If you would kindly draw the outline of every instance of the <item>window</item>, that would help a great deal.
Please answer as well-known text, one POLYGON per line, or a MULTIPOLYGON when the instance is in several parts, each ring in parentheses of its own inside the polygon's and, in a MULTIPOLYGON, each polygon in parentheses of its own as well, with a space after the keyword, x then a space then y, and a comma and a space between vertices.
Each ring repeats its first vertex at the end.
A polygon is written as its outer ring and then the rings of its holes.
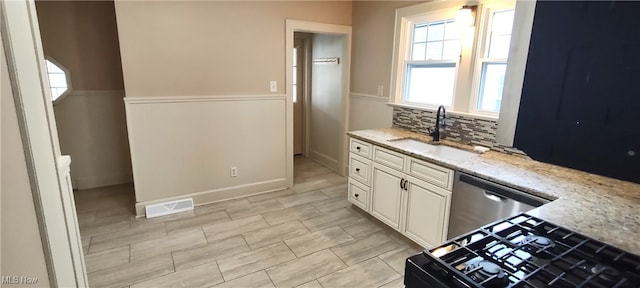
POLYGON ((409 102, 451 106, 453 98, 456 76, 456 66, 460 53, 460 33, 454 19, 447 19, 438 21, 413 23, 410 57, 406 62, 406 84, 404 88, 404 99, 409 102))
POLYGON ((58 64, 52 59, 45 59, 46 63, 47 72, 49 85, 50 87, 52 100, 54 103, 59 99, 69 93, 71 87, 69 79, 69 74, 66 69, 62 66, 58 64))
POLYGON ((440 105, 444 105, 452 111, 497 117, 500 107, 514 16, 514 8, 515 2, 502 1, 490 3, 480 3, 475 16, 476 27, 464 27, 456 23, 456 15, 461 6, 460 2, 449 2, 425 3, 403 8, 397 10, 392 89, 393 103, 433 109, 440 105))
POLYGON ((293 81, 292 79, 293 87, 293 103, 296 103, 297 101, 297 68, 298 70, 297 62, 298 54, 297 47, 294 47, 293 50, 293 81))
POLYGON ((514 11, 512 8, 507 10, 493 10, 489 12, 487 17, 488 27, 484 42, 479 52, 480 57, 477 61, 476 74, 476 84, 477 101, 475 101, 475 110, 478 112, 498 113, 500 109, 506 69, 511 37, 511 29, 513 25, 514 11))

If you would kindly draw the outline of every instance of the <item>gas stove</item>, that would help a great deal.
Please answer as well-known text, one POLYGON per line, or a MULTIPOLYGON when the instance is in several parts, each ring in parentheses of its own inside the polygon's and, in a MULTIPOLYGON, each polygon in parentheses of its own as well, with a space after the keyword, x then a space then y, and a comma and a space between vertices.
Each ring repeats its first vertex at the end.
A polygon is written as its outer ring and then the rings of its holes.
POLYGON ((438 247, 426 250, 406 260, 404 284, 407 288, 430 287, 599 287, 605 288, 640 287, 640 256, 632 254, 567 229, 526 214, 519 215, 487 225, 479 229, 455 238, 438 247))

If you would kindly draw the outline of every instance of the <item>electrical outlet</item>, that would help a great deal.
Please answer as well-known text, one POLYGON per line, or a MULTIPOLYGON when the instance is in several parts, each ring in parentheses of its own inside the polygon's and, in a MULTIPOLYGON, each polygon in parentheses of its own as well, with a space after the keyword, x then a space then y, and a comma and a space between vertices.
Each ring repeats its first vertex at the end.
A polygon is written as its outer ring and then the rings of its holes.
POLYGON ((377 92, 377 96, 378 96, 382 97, 383 95, 383 89, 384 89, 383 85, 379 84, 381 85, 378 85, 377 92))
POLYGON ((270 81, 270 92, 272 93, 276 93, 277 91, 277 81, 270 81))
POLYGON ((231 167, 230 170, 231 177, 237 177, 238 175, 238 168, 236 167, 231 167))

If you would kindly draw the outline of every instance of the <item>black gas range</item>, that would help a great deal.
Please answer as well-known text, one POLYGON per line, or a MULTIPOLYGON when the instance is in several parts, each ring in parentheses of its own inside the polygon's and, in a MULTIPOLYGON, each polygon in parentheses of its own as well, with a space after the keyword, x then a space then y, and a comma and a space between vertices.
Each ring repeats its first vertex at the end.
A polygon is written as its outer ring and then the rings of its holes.
POLYGON ((640 256, 632 254, 567 229, 525 214, 519 215, 487 225, 479 229, 455 238, 438 247, 427 250, 406 260, 404 284, 407 288, 438 287, 598 287, 606 288, 640 287, 640 256))

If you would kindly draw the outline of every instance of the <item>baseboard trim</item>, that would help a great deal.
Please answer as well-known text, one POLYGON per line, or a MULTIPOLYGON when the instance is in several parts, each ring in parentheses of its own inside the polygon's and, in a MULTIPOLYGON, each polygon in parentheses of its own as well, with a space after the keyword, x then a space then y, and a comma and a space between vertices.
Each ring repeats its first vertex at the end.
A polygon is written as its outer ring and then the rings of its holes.
POLYGON ((133 174, 126 174, 124 175, 111 175, 107 176, 85 177, 76 177, 72 179, 73 188, 81 190, 102 187, 124 184, 133 182, 133 174))
POLYGON ((341 175, 345 175, 340 173, 341 172, 339 168, 338 160, 330 157, 325 154, 319 152, 314 150, 310 150, 309 157, 314 160, 321 163, 322 164, 333 171, 341 175))
POLYGON ((188 198, 193 198, 194 206, 200 206, 212 203, 261 194, 286 189, 287 187, 287 182, 285 177, 271 180, 217 189, 187 194, 150 201, 139 202, 135 205, 137 218, 145 217, 145 206, 148 205, 188 198))

